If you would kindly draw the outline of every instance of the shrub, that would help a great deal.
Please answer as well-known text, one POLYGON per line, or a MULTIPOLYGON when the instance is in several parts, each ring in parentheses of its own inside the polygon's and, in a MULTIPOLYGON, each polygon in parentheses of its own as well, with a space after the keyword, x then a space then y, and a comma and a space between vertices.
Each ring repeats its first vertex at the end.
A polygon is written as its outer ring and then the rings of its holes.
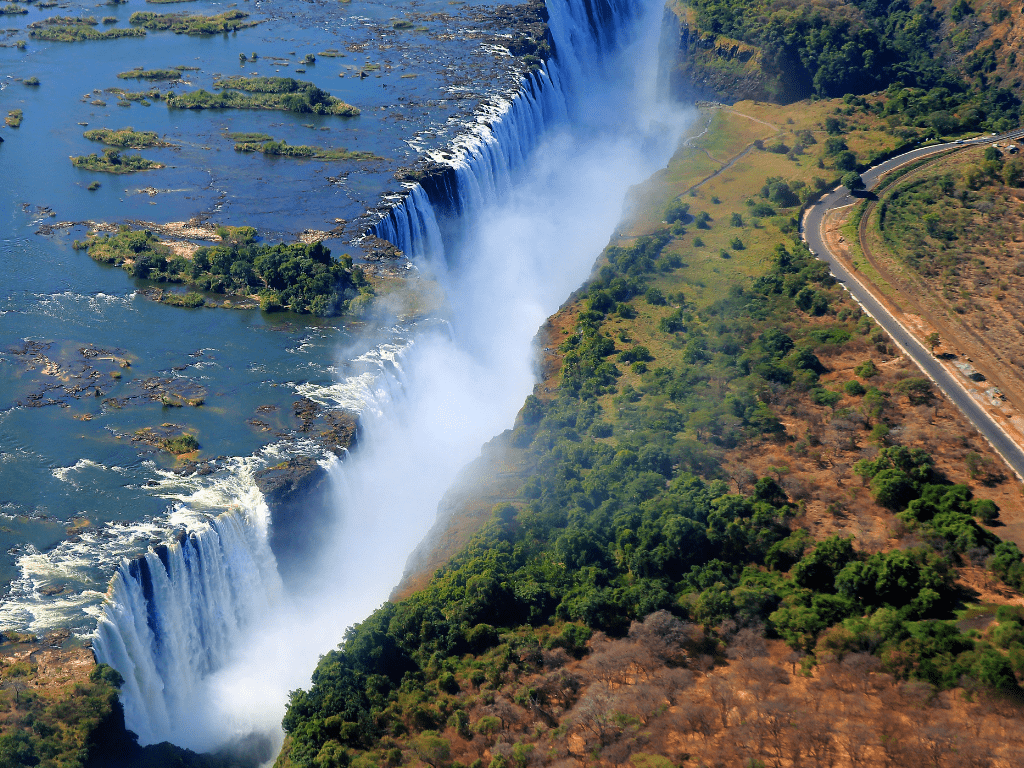
POLYGON ((844 385, 844 391, 851 396, 862 396, 866 391, 865 387, 856 380, 849 380, 844 385))
POLYGON ((439 689, 447 693, 454 694, 459 691, 459 685, 454 675, 450 672, 443 672, 438 678, 438 685, 439 689))
POLYGON ((677 198, 668 205, 665 211, 665 221, 668 225, 678 221, 683 221, 687 218, 689 210, 689 204, 677 198))
POLYGON ((863 379, 867 379, 877 375, 878 370, 873 361, 872 360, 868 360, 854 368, 854 374, 863 379))
POLYGON ((661 306, 666 304, 665 298, 661 290, 655 287, 651 287, 645 294, 645 300, 652 305, 661 306))
POLYGON ((857 191, 865 188, 865 184, 859 173, 852 171, 845 174, 842 179, 842 184, 852 191, 857 191))
POLYGON ((496 716, 485 715, 478 720, 473 727, 476 732, 483 735, 492 735, 497 733, 501 730, 502 726, 501 720, 496 716))
POLYGON ((997 505, 990 499, 977 499, 972 501, 972 514, 987 525, 991 525, 999 518, 999 510, 997 505))

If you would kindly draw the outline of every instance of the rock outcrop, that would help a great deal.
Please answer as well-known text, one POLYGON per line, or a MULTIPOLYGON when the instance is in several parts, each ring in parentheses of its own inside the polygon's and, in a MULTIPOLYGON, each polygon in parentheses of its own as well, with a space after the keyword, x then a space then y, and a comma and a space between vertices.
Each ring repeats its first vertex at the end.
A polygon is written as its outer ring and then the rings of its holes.
POLYGON ((662 34, 662 54, 669 91, 680 100, 709 100, 730 103, 746 99, 776 101, 784 96, 778 79, 765 72, 762 66, 763 58, 759 48, 741 41, 700 30, 690 9, 678 5, 666 8, 662 34))

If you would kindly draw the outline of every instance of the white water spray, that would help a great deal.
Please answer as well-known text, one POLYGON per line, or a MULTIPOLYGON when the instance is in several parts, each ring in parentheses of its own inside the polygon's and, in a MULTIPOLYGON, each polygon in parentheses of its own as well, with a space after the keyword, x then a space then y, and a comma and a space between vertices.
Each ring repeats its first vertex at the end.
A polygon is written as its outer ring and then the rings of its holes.
POLYGON ((509 427, 534 382, 532 342, 538 327, 584 279, 618 222, 627 190, 667 163, 687 118, 652 98, 661 6, 641 0, 549 0, 550 23, 558 58, 525 82, 519 98, 498 107, 458 143, 451 198, 434 201, 419 185, 377 227, 377 234, 392 241, 445 287, 449 320, 412 331, 414 340, 373 371, 352 378, 337 391, 304 392, 325 401, 345 401, 361 391, 363 434, 359 448, 345 464, 333 468, 338 498, 338 530, 310 532, 311 537, 330 541, 322 562, 311 562, 306 588, 281 600, 276 574, 235 563, 265 563, 266 541, 259 514, 235 514, 237 525, 249 531, 234 542, 249 553, 229 552, 217 522, 218 545, 189 556, 192 539, 146 557, 149 577, 124 565, 115 580, 96 643, 97 655, 132 679, 123 692, 128 725, 148 742, 166 740, 204 751, 258 730, 281 740, 280 723, 289 690, 306 685, 319 655, 338 643, 345 628, 378 607, 401 576, 405 559, 432 524, 438 503, 458 472, 489 438, 509 427), (456 239, 441 224, 442 208, 459 213, 456 239), (205 570, 226 570, 227 576, 206 576, 205 570), (213 616, 235 617, 218 625, 213 616))

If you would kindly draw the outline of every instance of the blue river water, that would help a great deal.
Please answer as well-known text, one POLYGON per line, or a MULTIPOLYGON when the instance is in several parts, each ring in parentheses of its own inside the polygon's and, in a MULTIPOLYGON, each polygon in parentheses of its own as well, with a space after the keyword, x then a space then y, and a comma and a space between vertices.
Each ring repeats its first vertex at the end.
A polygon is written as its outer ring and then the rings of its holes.
POLYGON ((254 225, 267 240, 292 240, 305 230, 332 231, 326 243, 334 252, 360 253, 353 241, 373 219, 368 212, 398 188, 393 171, 450 140, 484 101, 518 86, 518 75, 508 54, 488 44, 484 7, 462 2, 277 2, 148 4, 135 0, 115 5, 68 3, 3 18, 0 53, 0 117, 22 109, 21 127, 0 127, 0 385, 0 593, 0 629, 91 631, 115 565, 195 520, 178 515, 184 504, 192 517, 222 512, 236 495, 236 471, 227 469, 201 481, 176 477, 173 457, 136 437, 138 430, 170 424, 197 434, 203 458, 222 456, 257 467, 312 448, 304 443, 291 409, 298 397, 329 389, 329 404, 357 406, 367 373, 381 367, 381 350, 405 345, 413 321, 397 319, 370 335, 333 320, 246 310, 172 308, 145 298, 147 285, 70 247, 95 222, 180 222, 195 218, 219 224, 254 225), (124 107, 108 89, 212 90, 216 77, 236 74, 292 77, 309 81, 363 110, 355 119, 271 111, 171 111, 162 102, 124 107), (230 34, 196 37, 151 31, 144 37, 77 43, 38 42, 28 36, 28 25, 52 15, 116 17, 121 28, 136 10, 216 14, 235 7, 249 13, 259 25, 230 34), (68 157, 102 150, 81 135, 93 127, 153 130, 175 145, 142 152, 166 168, 120 176, 77 170, 68 157), (327 162, 237 153, 226 132, 263 132, 295 144, 370 151, 384 160, 327 162), (185 66, 182 84, 117 79, 119 71, 185 66), (168 407, 147 395, 156 386, 203 397, 202 407, 168 407), (412 29, 395 29, 395 21, 410 21, 412 29), (307 53, 316 56, 315 64, 301 64, 307 53), (239 53, 260 57, 241 63, 239 53))

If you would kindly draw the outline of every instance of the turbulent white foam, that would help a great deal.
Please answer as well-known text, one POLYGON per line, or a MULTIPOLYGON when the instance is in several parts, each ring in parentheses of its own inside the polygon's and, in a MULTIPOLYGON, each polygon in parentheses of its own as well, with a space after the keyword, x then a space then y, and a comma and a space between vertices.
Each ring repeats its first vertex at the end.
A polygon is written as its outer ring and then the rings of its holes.
POLYGON ((67 467, 58 467, 51 470, 51 474, 58 480, 71 484, 78 488, 78 485, 69 475, 74 472, 89 468, 101 469, 107 469, 103 465, 86 458, 81 458, 75 464, 67 467))
POLYGON ((71 291, 65 291, 60 293, 44 294, 34 294, 38 301, 34 306, 24 310, 27 314, 35 311, 50 317, 61 318, 69 311, 68 307, 74 307, 76 312, 86 309, 99 314, 108 313, 111 306, 130 307, 136 296, 137 292, 133 291, 125 295, 115 295, 103 293, 89 294, 82 294, 71 291))
POLYGON ((112 580, 93 644, 97 658, 115 667, 126 678, 121 691, 127 724, 145 744, 161 740, 166 733, 199 732, 207 726, 206 701, 199 690, 206 675, 222 666, 259 617, 273 610, 281 601, 282 587, 266 535, 267 508, 263 500, 247 494, 254 505, 210 519, 208 525, 140 558, 124 561, 112 580))

